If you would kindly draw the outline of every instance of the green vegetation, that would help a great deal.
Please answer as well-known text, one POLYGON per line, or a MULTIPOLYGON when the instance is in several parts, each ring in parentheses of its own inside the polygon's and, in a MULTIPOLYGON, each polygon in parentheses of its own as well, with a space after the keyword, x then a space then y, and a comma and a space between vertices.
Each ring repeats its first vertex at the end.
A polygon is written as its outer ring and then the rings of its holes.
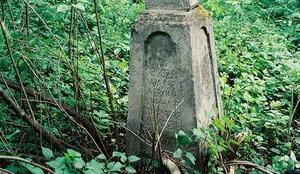
MULTIPOLYGON (((139 173, 139 169, 132 165, 140 159, 135 156, 127 157, 124 153, 124 125, 126 121, 128 96, 128 71, 130 28, 134 21, 144 9, 143 2, 128 0, 104 0, 100 1, 84 0, 24 0, 18 1, 0 0, 1 12, 0 59, 0 172, 27 173, 139 173)), ((236 173, 245 173, 258 174, 262 172, 258 166, 262 166, 266 169, 281 173, 286 169, 300 168, 300 105, 300 2, 296 0, 206 0, 201 4, 213 13, 215 36, 223 104, 224 117, 215 119, 209 130, 196 129, 188 133, 181 132, 177 133, 178 148, 172 156, 181 163, 181 169, 189 173, 199 173, 196 169, 194 156, 184 148, 193 141, 206 140, 207 148, 206 154, 210 156, 207 171, 211 173, 225 173, 231 170, 229 165, 235 165, 236 173)))

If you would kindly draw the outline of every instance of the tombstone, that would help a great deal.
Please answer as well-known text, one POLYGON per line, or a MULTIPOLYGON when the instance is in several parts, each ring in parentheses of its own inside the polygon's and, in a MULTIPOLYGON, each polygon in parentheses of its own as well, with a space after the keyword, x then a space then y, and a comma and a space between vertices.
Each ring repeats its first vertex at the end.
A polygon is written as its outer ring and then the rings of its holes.
MULTIPOLYGON (((128 130, 126 137, 126 152, 130 155, 136 155, 143 158, 143 163, 152 157, 153 148, 150 146, 154 143, 156 147, 158 137, 162 135, 160 139, 160 150, 174 152, 176 143, 175 134, 182 130, 187 133, 191 133, 192 128, 208 127, 213 117, 221 114, 221 101, 219 91, 218 77, 211 18, 208 12, 203 9, 203 7, 197 5, 198 0, 146 0, 146 10, 140 17, 134 25, 132 29, 130 71, 129 98, 129 111, 127 125, 128 130)), ((194 155, 200 158, 201 146, 195 145, 196 150, 194 155)))

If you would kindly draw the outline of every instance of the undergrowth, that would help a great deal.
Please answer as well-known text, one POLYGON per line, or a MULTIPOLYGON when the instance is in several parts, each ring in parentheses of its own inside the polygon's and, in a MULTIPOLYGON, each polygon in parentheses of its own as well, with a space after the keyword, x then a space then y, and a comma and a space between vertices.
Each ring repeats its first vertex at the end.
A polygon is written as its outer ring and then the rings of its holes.
MULTIPOLYGON (((1 8, 0 63, 0 172, 31 173, 55 172, 61 173, 135 173, 140 170, 134 167, 134 163, 138 162, 140 157, 128 156, 124 153, 124 125, 126 121, 128 97, 128 71, 130 28, 134 21, 145 8, 141 1, 121 0, 109 0, 99 1, 95 12, 95 1, 81 0, 39 0, 23 1, 1 0, 1 8)), ((181 170, 190 173, 198 173, 194 155, 184 148, 187 144, 205 140, 207 148, 205 154, 210 156, 208 163, 208 173, 225 173, 232 169, 228 166, 235 166, 236 173, 260 174, 261 168, 280 173, 287 169, 299 168, 300 144, 300 108, 299 104, 300 96, 300 2, 296 0, 227 0, 206 0, 201 4, 213 13, 214 29, 224 112, 222 117, 215 119, 208 130, 195 129, 185 133, 180 131, 177 135, 178 147, 173 156, 181 170)))

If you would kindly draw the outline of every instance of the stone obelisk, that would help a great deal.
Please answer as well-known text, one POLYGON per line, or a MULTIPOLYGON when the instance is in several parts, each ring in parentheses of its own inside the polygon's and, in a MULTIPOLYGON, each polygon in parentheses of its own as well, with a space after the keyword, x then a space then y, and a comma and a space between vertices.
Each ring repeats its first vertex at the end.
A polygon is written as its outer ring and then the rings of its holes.
MULTIPOLYGON (((143 158, 144 162, 153 157, 153 150, 159 143, 161 151, 174 151, 176 143, 175 134, 182 130, 187 133, 191 133, 192 128, 198 128, 207 127, 210 123, 213 117, 221 114, 221 102, 219 90, 217 66, 215 54, 214 41, 210 14, 197 4, 199 0, 146 0, 146 10, 140 17, 132 28, 130 71, 129 100, 129 112, 127 126, 129 130, 126 136, 126 143, 127 153, 137 155, 143 158)), ((195 145, 194 156, 200 157, 201 146, 195 145)))

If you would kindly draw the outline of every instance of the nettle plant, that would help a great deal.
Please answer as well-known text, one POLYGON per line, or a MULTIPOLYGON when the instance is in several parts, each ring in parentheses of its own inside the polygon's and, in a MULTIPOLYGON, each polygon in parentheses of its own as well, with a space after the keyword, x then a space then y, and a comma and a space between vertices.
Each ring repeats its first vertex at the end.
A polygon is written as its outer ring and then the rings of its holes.
MULTIPOLYGON (((49 166, 54 169, 55 169, 55 173, 74 174, 78 173, 93 174, 120 173, 124 172, 129 173, 136 173, 136 171, 131 164, 140 160, 141 159, 135 156, 131 156, 127 157, 125 153, 114 151, 112 157, 108 159, 104 154, 100 154, 94 159, 86 163, 82 158, 80 153, 70 149, 65 153, 64 157, 59 157, 52 161, 45 163, 49 166)), ((44 153, 44 156, 49 158, 50 156, 46 153, 44 153)))
MULTIPOLYGON (((46 148, 42 148, 42 152, 44 156, 49 162, 46 162, 47 165, 55 170, 55 174, 77 174, 81 173, 88 174, 103 174, 112 173, 110 174, 119 173, 137 173, 132 164, 140 160, 140 158, 133 156, 126 156, 125 153, 115 151, 110 159, 106 157, 106 156, 102 154, 98 155, 95 159, 90 160, 89 162, 85 162, 82 157, 81 153, 71 149, 68 149, 66 153, 62 157, 58 157, 53 160, 54 156, 52 150, 46 148)), ((35 174, 41 174, 45 173, 39 168, 28 164, 22 163, 22 165, 28 169, 31 172, 35 174)))
POLYGON ((173 158, 177 159, 181 166, 183 172, 197 174, 202 173, 196 168, 200 168, 195 164, 196 160, 194 155, 188 148, 190 144, 197 143, 201 145, 204 157, 208 157, 208 162, 205 173, 213 174, 217 173, 224 174, 230 171, 233 171, 237 173, 249 172, 252 174, 261 174, 263 170, 272 173, 281 173, 288 169, 299 168, 300 164, 297 160, 294 152, 292 148, 292 143, 289 142, 277 145, 272 148, 268 149, 265 148, 266 142, 262 136, 254 134, 254 133, 241 123, 245 119, 239 120, 233 120, 229 116, 224 116, 214 119, 211 125, 207 128, 203 128, 193 129, 192 137, 181 131, 176 134, 177 144, 177 149, 173 154, 173 158), (256 148, 263 150, 265 154, 257 152, 256 148))

